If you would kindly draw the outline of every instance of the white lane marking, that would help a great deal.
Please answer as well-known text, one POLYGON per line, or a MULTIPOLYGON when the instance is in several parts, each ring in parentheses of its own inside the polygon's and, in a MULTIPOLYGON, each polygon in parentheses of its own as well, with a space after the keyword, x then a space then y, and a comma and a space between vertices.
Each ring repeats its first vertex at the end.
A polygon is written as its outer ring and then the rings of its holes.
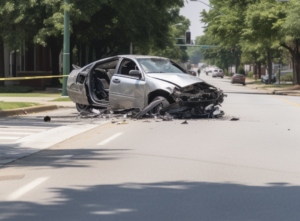
POLYGON ((0 131, 0 134, 10 135, 14 135, 18 134, 23 135, 29 135, 34 133, 24 132, 6 132, 0 131))
POLYGON ((64 162, 70 160, 71 157, 73 157, 73 155, 65 155, 63 156, 59 159, 54 162, 64 162))
POLYGON ((104 145, 118 137, 124 133, 118 133, 114 135, 101 142, 98 144, 96 145, 104 145))
POLYGON ((22 137, 10 137, 0 136, 0 140, 16 140, 22 137))
POLYGON ((9 196, 8 200, 11 201, 18 199, 20 197, 31 190, 39 185, 48 179, 50 177, 41 177, 43 178, 39 178, 33 181, 16 191, 9 196))

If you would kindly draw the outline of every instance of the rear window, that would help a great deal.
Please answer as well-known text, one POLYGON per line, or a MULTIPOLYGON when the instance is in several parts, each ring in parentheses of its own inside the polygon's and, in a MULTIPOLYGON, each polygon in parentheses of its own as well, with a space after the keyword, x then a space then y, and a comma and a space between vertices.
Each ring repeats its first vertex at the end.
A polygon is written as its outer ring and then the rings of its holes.
POLYGON ((219 72, 223 72, 223 70, 219 70, 219 72))
POLYGON ((218 72, 218 70, 214 70, 214 72, 218 72))

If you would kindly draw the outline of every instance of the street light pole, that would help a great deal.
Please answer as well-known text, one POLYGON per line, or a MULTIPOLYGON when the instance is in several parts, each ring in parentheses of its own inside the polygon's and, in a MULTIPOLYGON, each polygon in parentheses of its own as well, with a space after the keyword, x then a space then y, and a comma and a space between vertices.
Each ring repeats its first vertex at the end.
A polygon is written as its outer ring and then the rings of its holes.
MULTIPOLYGON (((63 55, 63 75, 69 75, 70 71, 70 40, 69 21, 69 11, 65 9, 64 14, 64 36, 63 55)), ((68 96, 66 88, 67 84, 67 77, 64 77, 63 80, 63 86, 62 93, 62 97, 66 97, 68 96)), ((66 5, 69 5, 70 1, 71 0, 66 0, 64 1, 66 5)))

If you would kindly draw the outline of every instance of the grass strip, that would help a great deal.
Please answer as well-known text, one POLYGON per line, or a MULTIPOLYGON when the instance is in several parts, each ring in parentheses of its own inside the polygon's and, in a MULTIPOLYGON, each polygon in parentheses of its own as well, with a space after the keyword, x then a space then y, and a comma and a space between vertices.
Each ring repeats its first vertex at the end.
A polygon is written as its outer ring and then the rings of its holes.
POLYGON ((69 98, 59 98, 55 99, 48 102, 60 102, 73 101, 69 98))
POLYGON ((37 103, 29 102, 6 102, 0 101, 0 110, 5 110, 21 108, 37 106, 41 104, 37 103))

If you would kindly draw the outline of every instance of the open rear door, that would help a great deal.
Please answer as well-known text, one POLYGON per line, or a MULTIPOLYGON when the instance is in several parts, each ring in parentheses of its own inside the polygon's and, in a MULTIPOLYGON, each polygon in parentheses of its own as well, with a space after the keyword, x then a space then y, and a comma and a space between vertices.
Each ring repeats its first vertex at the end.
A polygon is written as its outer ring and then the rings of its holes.
POLYGON ((70 74, 68 78, 67 87, 67 92, 71 100, 75 103, 86 105, 89 105, 86 88, 87 88, 85 84, 90 70, 90 66, 87 67, 83 69, 79 69, 73 70, 70 74))

